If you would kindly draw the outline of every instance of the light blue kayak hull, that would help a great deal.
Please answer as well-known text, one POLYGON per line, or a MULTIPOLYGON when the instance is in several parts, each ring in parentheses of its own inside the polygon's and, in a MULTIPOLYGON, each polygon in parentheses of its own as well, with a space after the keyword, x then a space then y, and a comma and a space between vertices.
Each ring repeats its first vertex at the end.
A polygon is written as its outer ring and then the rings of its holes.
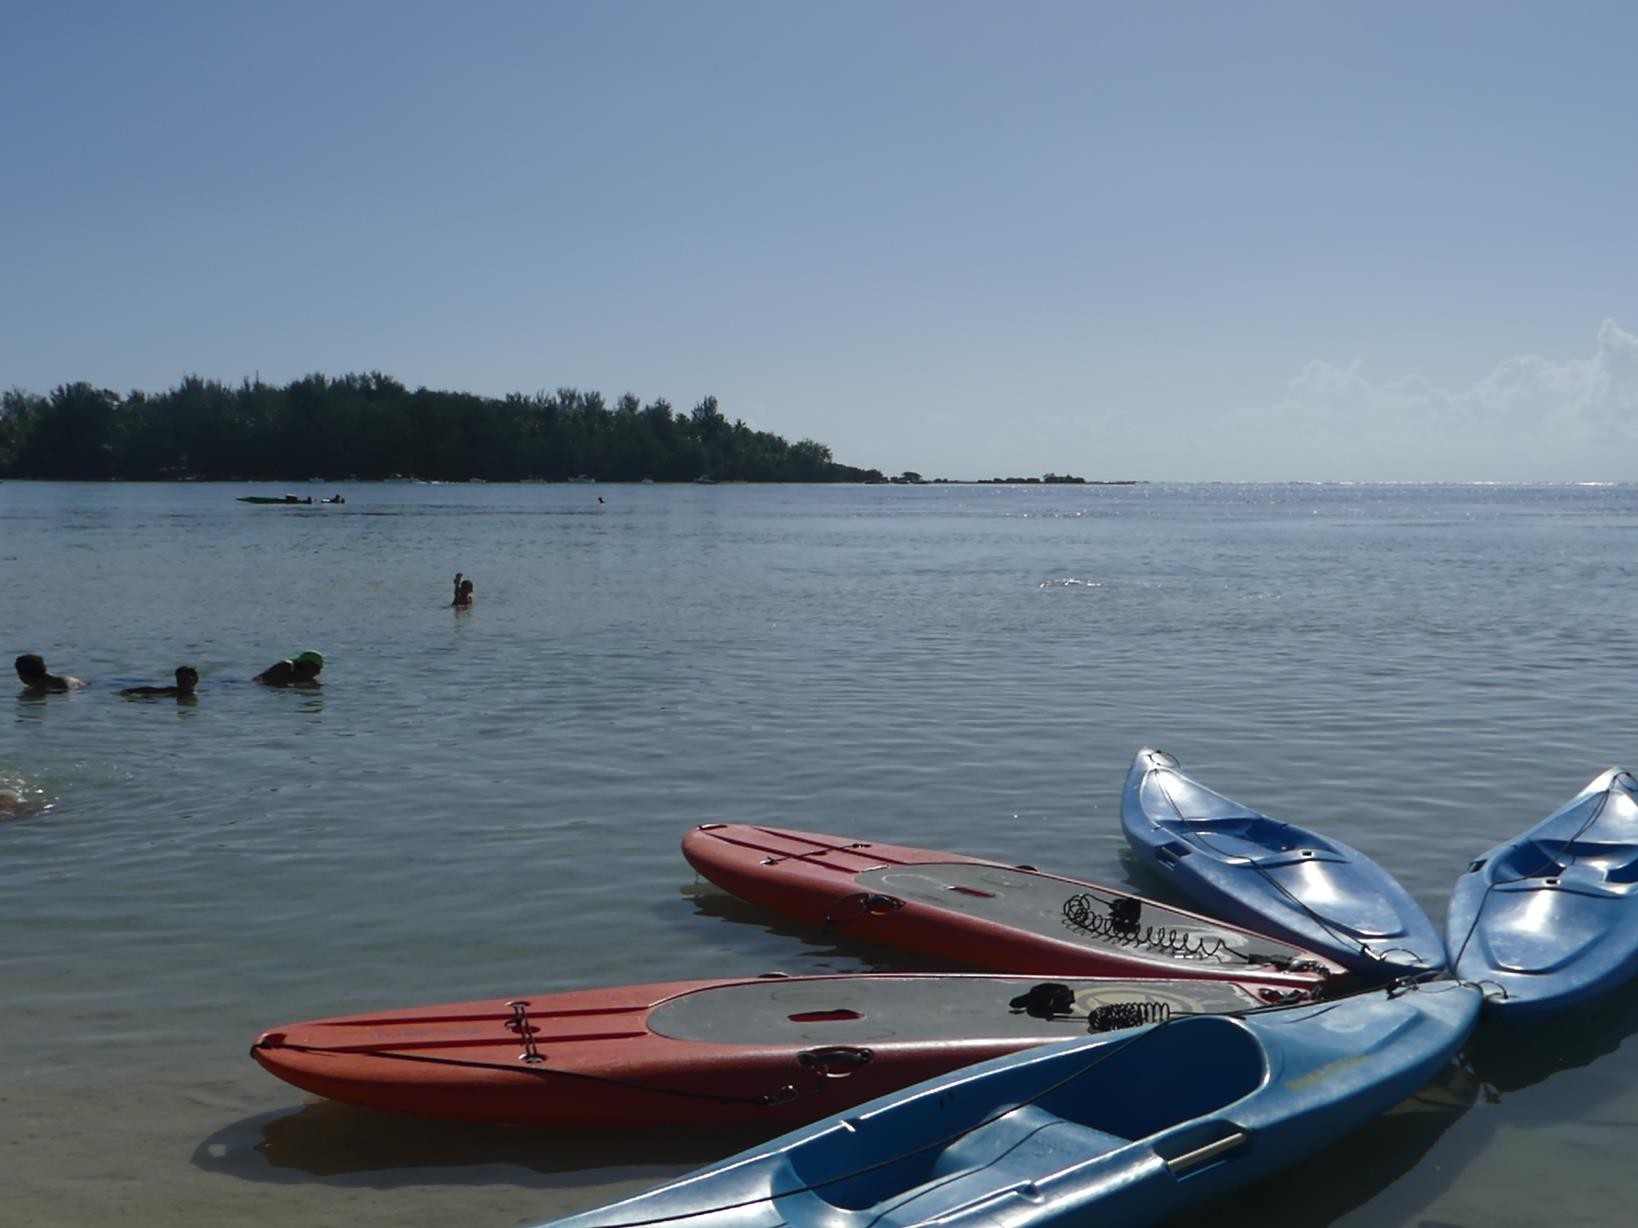
POLYGON ((1294 824, 1277 821, 1205 788, 1178 770, 1176 759, 1162 751, 1146 748, 1136 755, 1123 789, 1120 817, 1131 848, 1195 904, 1225 921, 1306 947, 1376 981, 1447 967, 1446 947, 1437 929, 1398 882, 1371 859, 1347 845, 1294 824))
POLYGON ((1612 768, 1594 779, 1580 793, 1533 828, 1477 858, 1455 884, 1447 912, 1446 935, 1458 975, 1486 989, 1489 1013, 1521 1023, 1539 1019, 1614 990, 1638 975, 1638 781, 1630 772, 1612 768))
POLYGON ((639 1196, 555 1222, 554 1228, 612 1228, 668 1221, 699 1228, 898 1228, 934 1222, 967 1228, 1148 1224, 1299 1162, 1415 1093, 1450 1061, 1478 1019, 1479 992, 1447 980, 1237 1018, 1198 1016, 1040 1048, 947 1075, 815 1124, 639 1196))

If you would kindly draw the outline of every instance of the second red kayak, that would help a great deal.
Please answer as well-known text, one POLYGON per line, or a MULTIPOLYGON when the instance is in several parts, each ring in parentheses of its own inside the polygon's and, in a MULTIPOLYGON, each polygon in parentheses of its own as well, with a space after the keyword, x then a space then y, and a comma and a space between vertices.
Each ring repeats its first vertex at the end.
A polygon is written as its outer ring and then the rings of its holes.
POLYGON ((788 829, 734 824, 706 824, 687 833, 681 849, 695 871, 737 897, 814 925, 960 963, 1006 972, 1051 975, 1189 978, 1249 978, 1307 991, 1335 991, 1347 976, 1340 965, 1294 945, 1105 886, 955 854, 788 829))
POLYGON ((1304 997, 1285 986, 1251 981, 1062 979, 965 974, 866 974, 661 983, 388 1011, 293 1024, 263 1033, 251 1052, 269 1072, 304 1090, 365 1107, 496 1123, 606 1126, 792 1124, 807 1122, 975 1062, 1058 1040, 1182 1015, 1235 1013, 1304 997))

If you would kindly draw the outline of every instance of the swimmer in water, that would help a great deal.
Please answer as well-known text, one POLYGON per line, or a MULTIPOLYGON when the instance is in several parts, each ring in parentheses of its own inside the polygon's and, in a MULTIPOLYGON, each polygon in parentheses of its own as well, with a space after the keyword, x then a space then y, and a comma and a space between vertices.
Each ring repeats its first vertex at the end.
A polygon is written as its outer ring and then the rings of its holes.
POLYGON ((0 820, 22 819, 42 813, 50 808, 51 803, 39 797, 39 790, 28 791, 8 786, 0 786, 0 820), (31 791, 35 796, 28 796, 31 791))
POLYGON ((290 685, 293 680, 293 662, 289 659, 282 659, 256 676, 253 681, 266 685, 283 687, 290 685))
POLYGON ((252 680, 265 685, 280 687, 297 686, 311 687, 320 685, 318 676, 324 665, 324 658, 317 651, 305 650, 292 657, 278 661, 252 680))
POLYGON ((15 669, 26 690, 34 694, 64 692, 88 685, 85 681, 71 676, 50 674, 45 662, 39 654, 27 653, 18 656, 15 661, 15 669))
POLYGON ((453 607, 470 607, 473 601, 474 583, 469 579, 463 579, 462 574, 458 572, 455 577, 455 586, 454 599, 452 603, 453 607))
POLYGON ((124 688, 118 692, 121 696, 134 697, 163 697, 190 698, 194 697, 199 678, 197 670, 192 665, 182 665, 175 670, 176 686, 139 686, 124 688))

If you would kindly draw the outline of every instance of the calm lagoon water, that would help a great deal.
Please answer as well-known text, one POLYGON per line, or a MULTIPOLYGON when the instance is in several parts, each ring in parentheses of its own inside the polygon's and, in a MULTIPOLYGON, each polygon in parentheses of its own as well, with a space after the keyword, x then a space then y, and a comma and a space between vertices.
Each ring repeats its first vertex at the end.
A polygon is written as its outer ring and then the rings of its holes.
MULTIPOLYGON (((956 487, 344 486, 345 507, 255 507, 234 502, 242 486, 0 484, 0 617, 11 655, 28 650, 96 684, 74 695, 12 699, 0 733, 0 785, 24 794, 24 814, 0 822, 0 1166, 8 1224, 509 1226, 593 1205, 749 1145, 755 1134, 563 1134, 394 1118, 312 1100, 263 1073, 246 1055, 258 1031, 295 1019, 404 1005, 683 977, 929 966, 769 920, 697 883, 676 849, 684 830, 704 821, 768 822, 1001 857, 1160 892, 1125 854, 1116 819, 1121 778, 1140 745, 1162 745, 1204 782, 1276 816, 1311 823, 1375 855, 1439 921, 1450 884, 1475 853, 1539 820, 1607 765, 1637 766, 1638 488, 1315 486, 956 487), (267 691, 247 679, 274 660, 311 646, 327 656, 322 691, 267 691), (162 681, 183 661, 203 672, 197 704, 118 699, 117 686, 162 681), (447 607, 455 570, 477 583, 472 611, 447 607)), ((1240 1210, 1292 1225, 1630 1223, 1625 1177, 1638 1119, 1638 994, 1523 1040, 1488 1037, 1425 1096, 1293 1174, 1244 1194, 1240 1210)))

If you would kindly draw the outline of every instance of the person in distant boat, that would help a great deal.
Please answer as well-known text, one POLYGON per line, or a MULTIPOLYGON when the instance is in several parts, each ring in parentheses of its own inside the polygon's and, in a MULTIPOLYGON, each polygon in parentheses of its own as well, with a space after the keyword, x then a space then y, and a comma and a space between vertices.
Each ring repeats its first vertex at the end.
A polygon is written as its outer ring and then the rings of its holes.
POLYGON ((121 696, 134 697, 161 697, 190 698, 194 696, 199 679, 198 671, 191 665, 178 666, 175 672, 176 685, 172 686, 139 686, 123 688, 118 692, 121 696))
POLYGON ((469 579, 464 579, 461 573, 456 573, 454 580, 454 598, 451 604, 455 607, 470 607, 473 602, 474 583, 469 579))
POLYGON ((45 662, 39 654, 27 653, 18 656, 15 661, 15 670, 28 692, 38 694, 67 691, 88 685, 85 681, 71 676, 50 674, 45 662))
POLYGON ((280 687, 320 685, 318 676, 324 665, 324 658, 316 651, 306 650, 289 658, 280 660, 252 680, 265 685, 280 687))

